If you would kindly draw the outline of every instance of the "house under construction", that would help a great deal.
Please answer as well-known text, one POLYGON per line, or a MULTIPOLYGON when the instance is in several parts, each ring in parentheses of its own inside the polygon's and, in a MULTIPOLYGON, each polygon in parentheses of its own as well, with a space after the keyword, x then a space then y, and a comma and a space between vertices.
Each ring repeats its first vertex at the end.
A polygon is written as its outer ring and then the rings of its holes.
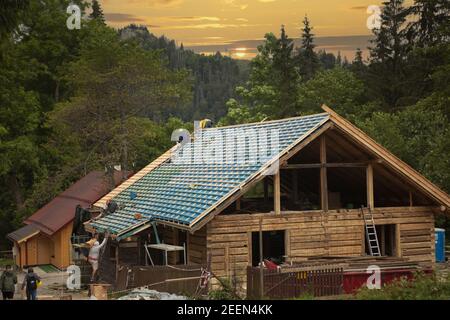
POLYGON ((208 264, 211 271, 218 277, 234 277, 245 281, 247 266, 257 266, 260 261, 260 243, 264 258, 279 265, 300 263, 312 257, 356 257, 368 255, 375 256, 400 257, 423 266, 432 267, 435 261, 434 214, 449 212, 450 196, 328 107, 324 106, 324 113, 307 116, 235 126, 203 129, 196 133, 194 140, 174 147, 97 202, 95 206, 105 209, 112 200, 118 207, 87 223, 86 227, 93 232, 109 230, 113 238, 106 253, 113 274, 117 275, 120 266, 155 264, 208 264), (217 146, 229 137, 237 140, 223 148, 217 146))

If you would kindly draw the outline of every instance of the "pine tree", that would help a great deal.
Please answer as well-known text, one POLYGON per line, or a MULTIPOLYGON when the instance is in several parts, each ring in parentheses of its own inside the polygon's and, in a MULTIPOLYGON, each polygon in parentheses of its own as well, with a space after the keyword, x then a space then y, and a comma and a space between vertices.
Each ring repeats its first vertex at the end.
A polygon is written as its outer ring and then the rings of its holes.
POLYGON ((355 57, 353 61, 353 65, 360 66, 364 65, 363 60, 362 50, 359 48, 357 48, 355 55, 355 57))
POLYGON ((409 11, 403 7, 404 0, 392 0, 383 2, 383 7, 381 15, 381 25, 380 29, 374 29, 375 39, 370 42, 374 45, 370 48, 371 66, 371 79, 372 85, 370 86, 374 91, 376 98, 380 98, 384 102, 385 108, 390 109, 398 106, 399 100, 402 96, 402 91, 405 91, 404 84, 405 78, 404 74, 405 62, 407 56, 411 48, 406 40, 406 21, 409 11))
POLYGON ((293 41, 286 33, 284 25, 281 28, 281 32, 280 37, 277 42, 277 48, 275 52, 273 64, 274 69, 278 75, 278 88, 280 95, 279 108, 282 116, 292 115, 295 109, 295 87, 297 83, 298 77, 295 67, 295 61, 293 55, 294 45, 293 41))
POLYGON ((312 32, 312 27, 310 26, 310 22, 307 16, 304 17, 303 24, 302 34, 301 41, 302 39, 302 44, 298 52, 298 59, 300 71, 301 76, 303 81, 307 81, 312 78, 319 68, 319 62, 318 57, 314 50, 315 47, 314 42, 314 35, 312 32))
POLYGON ((450 41, 450 25, 449 21, 450 13, 450 1, 446 0, 415 0, 414 4, 409 11, 417 17, 414 22, 411 22, 408 27, 408 38, 420 47, 428 46, 432 46, 439 43, 450 41))
POLYGON ((92 13, 90 14, 90 18, 95 19, 103 23, 105 23, 105 19, 104 16, 103 11, 98 0, 93 0, 92 3, 92 13))
POLYGON ((336 65, 338 66, 342 66, 342 60, 341 53, 339 50, 337 56, 336 61, 336 65))
POLYGON ((367 67, 364 63, 363 58, 363 54, 360 48, 357 48, 354 59, 351 65, 350 64, 350 69, 359 79, 363 79, 365 75, 367 67))
POLYGON ((392 64, 392 72, 397 72, 401 61, 410 49, 405 40, 406 38, 406 31, 405 24, 409 11, 403 7, 404 0, 391 0, 382 3, 384 5, 381 16, 381 25, 380 29, 374 29, 375 39, 371 42, 376 45, 370 49, 372 61, 377 62, 382 62, 390 61, 392 64))

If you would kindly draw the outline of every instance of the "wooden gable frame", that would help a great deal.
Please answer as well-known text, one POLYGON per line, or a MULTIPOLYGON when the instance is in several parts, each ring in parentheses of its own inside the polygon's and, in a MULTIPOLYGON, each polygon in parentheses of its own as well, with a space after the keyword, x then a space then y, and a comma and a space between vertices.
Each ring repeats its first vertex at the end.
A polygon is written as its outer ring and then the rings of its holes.
POLYGON ((324 104, 321 108, 328 113, 330 117, 330 121, 336 126, 334 127, 338 129, 378 158, 382 160, 382 162, 392 169, 406 180, 423 192, 432 199, 444 206, 446 211, 450 206, 450 196, 410 166, 398 158, 385 148, 376 142, 365 133, 347 120, 339 115, 333 110, 324 104))

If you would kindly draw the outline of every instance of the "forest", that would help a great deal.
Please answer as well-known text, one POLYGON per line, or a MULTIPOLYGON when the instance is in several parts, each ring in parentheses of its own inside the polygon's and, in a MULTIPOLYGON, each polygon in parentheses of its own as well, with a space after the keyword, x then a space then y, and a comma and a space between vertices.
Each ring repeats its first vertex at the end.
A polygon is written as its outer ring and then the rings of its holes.
MULTIPOLYGON (((103 170, 110 175, 118 164, 124 170, 137 171, 171 146, 170 135, 175 128, 192 129, 194 120, 209 118, 218 126, 287 117, 321 112, 320 105, 326 104, 361 128, 376 140, 446 191, 450 193, 450 18, 450 2, 446 0, 415 0, 412 6, 406 6, 404 0, 391 0, 383 3, 380 28, 374 30, 374 39, 369 45, 369 59, 363 59, 363 48, 357 49, 353 60, 315 49, 314 23, 306 17, 299 17, 303 27, 300 34, 290 34, 301 39, 301 47, 296 47, 283 26, 278 34, 267 33, 253 61, 238 61, 217 53, 211 56, 196 54, 164 36, 156 36, 144 26, 133 25, 117 30, 107 26, 99 1, 44 0, 40 1, 16 0, 1 2, 0 10, 0 250, 9 247, 4 235, 21 225, 21 221, 89 171, 103 170), (73 2, 80 6, 84 16, 79 31, 66 28, 66 7, 73 2)), ((437 225, 449 225, 441 217, 437 225)))

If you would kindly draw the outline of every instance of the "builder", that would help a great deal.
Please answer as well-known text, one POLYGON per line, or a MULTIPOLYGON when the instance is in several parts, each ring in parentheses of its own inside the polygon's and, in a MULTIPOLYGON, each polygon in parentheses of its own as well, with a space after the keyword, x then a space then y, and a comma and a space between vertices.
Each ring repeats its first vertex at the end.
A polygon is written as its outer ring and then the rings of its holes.
POLYGON ((92 272, 91 281, 93 282, 95 279, 99 264, 99 259, 101 250, 106 244, 109 234, 105 232, 104 238, 101 244, 99 242, 96 238, 96 240, 90 249, 88 257, 88 262, 91 264, 92 268, 92 272))

